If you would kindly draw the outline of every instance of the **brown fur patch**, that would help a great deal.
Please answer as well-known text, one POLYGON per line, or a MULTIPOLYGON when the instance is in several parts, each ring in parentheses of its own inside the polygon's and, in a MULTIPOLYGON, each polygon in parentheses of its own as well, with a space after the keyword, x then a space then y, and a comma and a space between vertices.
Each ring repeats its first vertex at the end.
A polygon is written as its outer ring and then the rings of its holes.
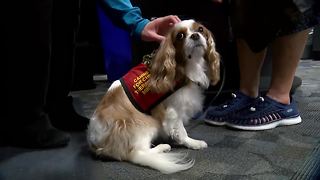
POLYGON ((96 118, 100 123, 106 130, 104 140, 99 144, 95 144, 95 150, 97 155, 102 154, 109 157, 119 160, 128 160, 130 152, 135 147, 132 143, 132 139, 136 138, 141 131, 142 130, 148 128, 153 128, 158 129, 161 123, 149 115, 144 114, 139 111, 133 106, 125 93, 123 87, 119 86, 107 92, 97 107, 95 114, 96 118))

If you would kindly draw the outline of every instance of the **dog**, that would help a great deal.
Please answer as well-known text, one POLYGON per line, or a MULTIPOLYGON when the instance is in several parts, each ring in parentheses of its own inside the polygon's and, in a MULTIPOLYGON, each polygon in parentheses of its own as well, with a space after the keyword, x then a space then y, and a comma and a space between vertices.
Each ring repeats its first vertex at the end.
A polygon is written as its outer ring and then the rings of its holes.
POLYGON ((207 147, 206 141, 196 140, 189 137, 184 126, 195 114, 202 110, 204 99, 204 92, 210 85, 216 85, 220 78, 220 56, 215 48, 215 44, 212 33, 204 26, 197 21, 190 19, 181 21, 171 28, 166 37, 160 45, 152 59, 150 65, 141 64, 134 68, 132 73, 127 74, 119 80, 113 82, 100 102, 95 110, 89 124, 87 132, 87 139, 90 148, 95 155, 110 158, 121 161, 126 161, 158 170, 163 173, 168 174, 188 169, 194 165, 194 160, 191 158, 187 158, 186 154, 170 152, 171 148, 170 144, 159 144, 153 148, 152 141, 159 137, 168 138, 172 141, 192 149, 202 149, 207 147), (149 95, 157 97, 153 100, 149 95), (144 69, 140 74, 139 69, 144 69), (137 74, 134 77, 130 74, 137 74))

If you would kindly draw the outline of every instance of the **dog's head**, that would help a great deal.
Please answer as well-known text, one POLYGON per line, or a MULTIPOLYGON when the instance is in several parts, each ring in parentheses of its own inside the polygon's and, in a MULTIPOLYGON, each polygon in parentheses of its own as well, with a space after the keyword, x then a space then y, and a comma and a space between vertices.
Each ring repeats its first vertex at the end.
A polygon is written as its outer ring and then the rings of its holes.
POLYGON ((220 78, 220 57, 215 48, 215 43, 211 32, 203 25, 193 20, 184 20, 174 26, 167 35, 166 38, 161 44, 154 58, 150 69, 151 75, 149 83, 150 89, 157 92, 164 92, 173 89, 176 82, 190 80, 203 86, 208 87, 211 81, 211 85, 216 85, 220 78))

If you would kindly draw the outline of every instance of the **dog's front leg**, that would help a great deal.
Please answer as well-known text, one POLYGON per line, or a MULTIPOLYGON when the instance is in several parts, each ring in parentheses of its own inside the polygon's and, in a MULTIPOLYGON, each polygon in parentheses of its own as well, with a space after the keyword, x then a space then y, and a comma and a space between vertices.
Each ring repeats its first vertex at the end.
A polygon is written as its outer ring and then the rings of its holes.
POLYGON ((182 120, 179 120, 176 124, 176 125, 173 130, 173 139, 178 143, 192 149, 200 149, 207 148, 207 145, 205 141, 193 139, 193 138, 188 137, 186 130, 184 127, 182 120))
POLYGON ((184 127, 183 122, 179 117, 176 111, 172 108, 171 108, 167 110, 166 119, 164 122, 164 128, 166 133, 174 140, 179 144, 180 144, 192 149, 202 149, 207 147, 207 145, 205 141, 192 139, 193 138, 188 137, 186 130, 184 127))

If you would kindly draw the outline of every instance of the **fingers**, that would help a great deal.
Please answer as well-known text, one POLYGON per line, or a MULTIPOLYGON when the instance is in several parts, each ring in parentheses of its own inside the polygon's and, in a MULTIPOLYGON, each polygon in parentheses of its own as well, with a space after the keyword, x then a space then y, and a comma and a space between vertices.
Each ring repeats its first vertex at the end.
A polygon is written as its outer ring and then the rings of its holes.
POLYGON ((172 26, 177 23, 181 21, 179 17, 175 15, 170 15, 163 17, 158 19, 164 22, 162 23, 167 23, 171 25, 172 26))
POLYGON ((171 15, 172 17, 171 18, 172 22, 169 23, 169 26, 172 27, 177 23, 179 23, 181 21, 179 17, 177 16, 171 15))
POLYGON ((171 28, 177 23, 179 23, 181 21, 179 17, 175 15, 170 15, 166 16, 159 18, 155 20, 157 22, 154 22, 155 28, 156 29, 158 34, 163 35, 165 35, 168 31, 171 28))
POLYGON ((159 42, 159 43, 165 39, 164 35, 168 32, 168 30, 172 27, 177 23, 181 21, 179 17, 175 15, 170 15, 162 17, 153 20, 147 24, 142 32, 142 40, 147 41, 154 41, 159 42))
POLYGON ((173 24, 177 23, 181 21, 179 17, 175 15, 169 15, 173 17, 171 17, 173 21, 173 24))

